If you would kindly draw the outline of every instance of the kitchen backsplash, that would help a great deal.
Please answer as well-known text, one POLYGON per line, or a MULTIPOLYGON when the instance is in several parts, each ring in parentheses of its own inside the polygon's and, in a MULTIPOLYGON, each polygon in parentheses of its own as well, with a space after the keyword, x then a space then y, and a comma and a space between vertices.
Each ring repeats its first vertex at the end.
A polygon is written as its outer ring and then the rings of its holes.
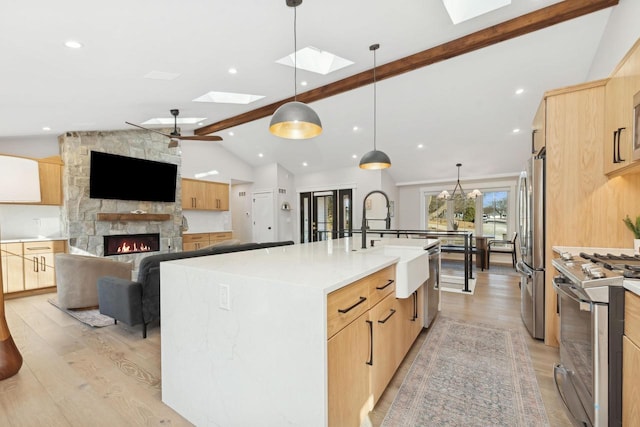
POLYGON ((5 240, 29 238, 45 238, 47 237, 56 238, 61 236, 60 217, 60 206, 45 206, 11 205, 0 205, 0 239, 5 240))

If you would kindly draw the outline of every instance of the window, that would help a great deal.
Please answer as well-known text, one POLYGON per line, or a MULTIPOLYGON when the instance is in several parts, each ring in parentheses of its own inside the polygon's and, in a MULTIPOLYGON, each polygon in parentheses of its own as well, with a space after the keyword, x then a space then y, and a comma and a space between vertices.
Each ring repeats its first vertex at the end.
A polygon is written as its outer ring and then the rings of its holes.
POLYGON ((509 204, 509 192, 505 190, 501 191, 489 191, 483 192, 483 211, 482 232, 484 236, 494 236, 499 239, 508 239, 508 234, 509 214, 508 210, 509 204))
POLYGON ((517 177, 507 178, 488 179, 484 181, 473 181, 462 183, 466 187, 479 189, 482 195, 474 199, 442 200, 437 198, 444 188, 451 191, 452 185, 443 184, 431 185, 421 189, 422 201, 421 229, 437 232, 443 232, 451 230, 470 231, 476 236, 485 236, 498 239, 509 239, 515 227, 515 198, 510 196, 516 193, 517 177))

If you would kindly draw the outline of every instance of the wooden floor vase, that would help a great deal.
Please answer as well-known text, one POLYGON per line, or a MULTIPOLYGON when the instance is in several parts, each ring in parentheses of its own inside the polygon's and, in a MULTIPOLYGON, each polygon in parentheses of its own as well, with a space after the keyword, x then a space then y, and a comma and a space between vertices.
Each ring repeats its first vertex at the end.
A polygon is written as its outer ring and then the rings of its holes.
MULTIPOLYGON (((22 366, 22 357, 11 335, 6 321, 5 314, 4 298, 2 278, 0 274, 0 380, 3 380, 16 374, 22 366)), ((0 261, 0 271, 2 270, 1 259, 0 261)))

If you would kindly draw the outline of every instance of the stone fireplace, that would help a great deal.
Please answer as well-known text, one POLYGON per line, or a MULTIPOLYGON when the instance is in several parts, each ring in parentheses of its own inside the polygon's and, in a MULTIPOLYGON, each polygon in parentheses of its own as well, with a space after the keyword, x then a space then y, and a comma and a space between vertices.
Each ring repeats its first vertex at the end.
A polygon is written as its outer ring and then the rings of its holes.
MULTIPOLYGON (((166 252, 172 247, 182 248, 181 227, 182 221, 180 169, 181 163, 179 148, 168 148, 169 138, 141 130, 81 132, 67 132, 59 137, 60 152, 64 164, 63 173, 63 188, 64 200, 61 212, 62 233, 69 236, 69 252, 104 256, 109 252, 105 244, 105 236, 124 236, 153 234, 158 236, 157 251, 166 252), (157 202, 93 199, 89 197, 90 151, 98 151, 143 159, 159 161, 176 164, 178 168, 175 202, 157 202), (132 212, 145 212, 141 215, 137 215, 132 212)), ((112 256, 122 261, 133 261, 135 271, 143 257, 148 256, 147 251, 126 251, 112 256)))

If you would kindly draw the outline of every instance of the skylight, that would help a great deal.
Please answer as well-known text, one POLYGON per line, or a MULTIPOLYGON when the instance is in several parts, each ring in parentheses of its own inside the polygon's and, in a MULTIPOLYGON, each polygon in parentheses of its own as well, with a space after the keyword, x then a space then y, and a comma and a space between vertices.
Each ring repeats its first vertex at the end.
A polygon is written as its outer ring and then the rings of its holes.
POLYGON ((443 3, 454 25, 461 22, 475 18, 481 15, 511 4, 511 0, 485 0, 481 1, 475 0, 443 0, 443 3))
POLYGON ((217 103, 240 104, 248 104, 263 98, 265 96, 246 94, 211 91, 193 100, 195 102, 208 102, 217 103))
MULTIPOLYGON (((153 118, 146 121, 141 124, 148 125, 174 125, 174 118, 172 117, 170 118, 153 118)), ((206 118, 186 117, 178 117, 177 120, 177 124, 194 124, 207 119, 206 118)))
POLYGON ((302 69, 308 71, 320 74, 325 75, 338 70, 344 68, 353 64, 353 62, 326 51, 321 50, 311 46, 308 46, 297 51, 294 59, 294 52, 276 61, 276 63, 292 67, 296 64, 298 69, 302 69))

